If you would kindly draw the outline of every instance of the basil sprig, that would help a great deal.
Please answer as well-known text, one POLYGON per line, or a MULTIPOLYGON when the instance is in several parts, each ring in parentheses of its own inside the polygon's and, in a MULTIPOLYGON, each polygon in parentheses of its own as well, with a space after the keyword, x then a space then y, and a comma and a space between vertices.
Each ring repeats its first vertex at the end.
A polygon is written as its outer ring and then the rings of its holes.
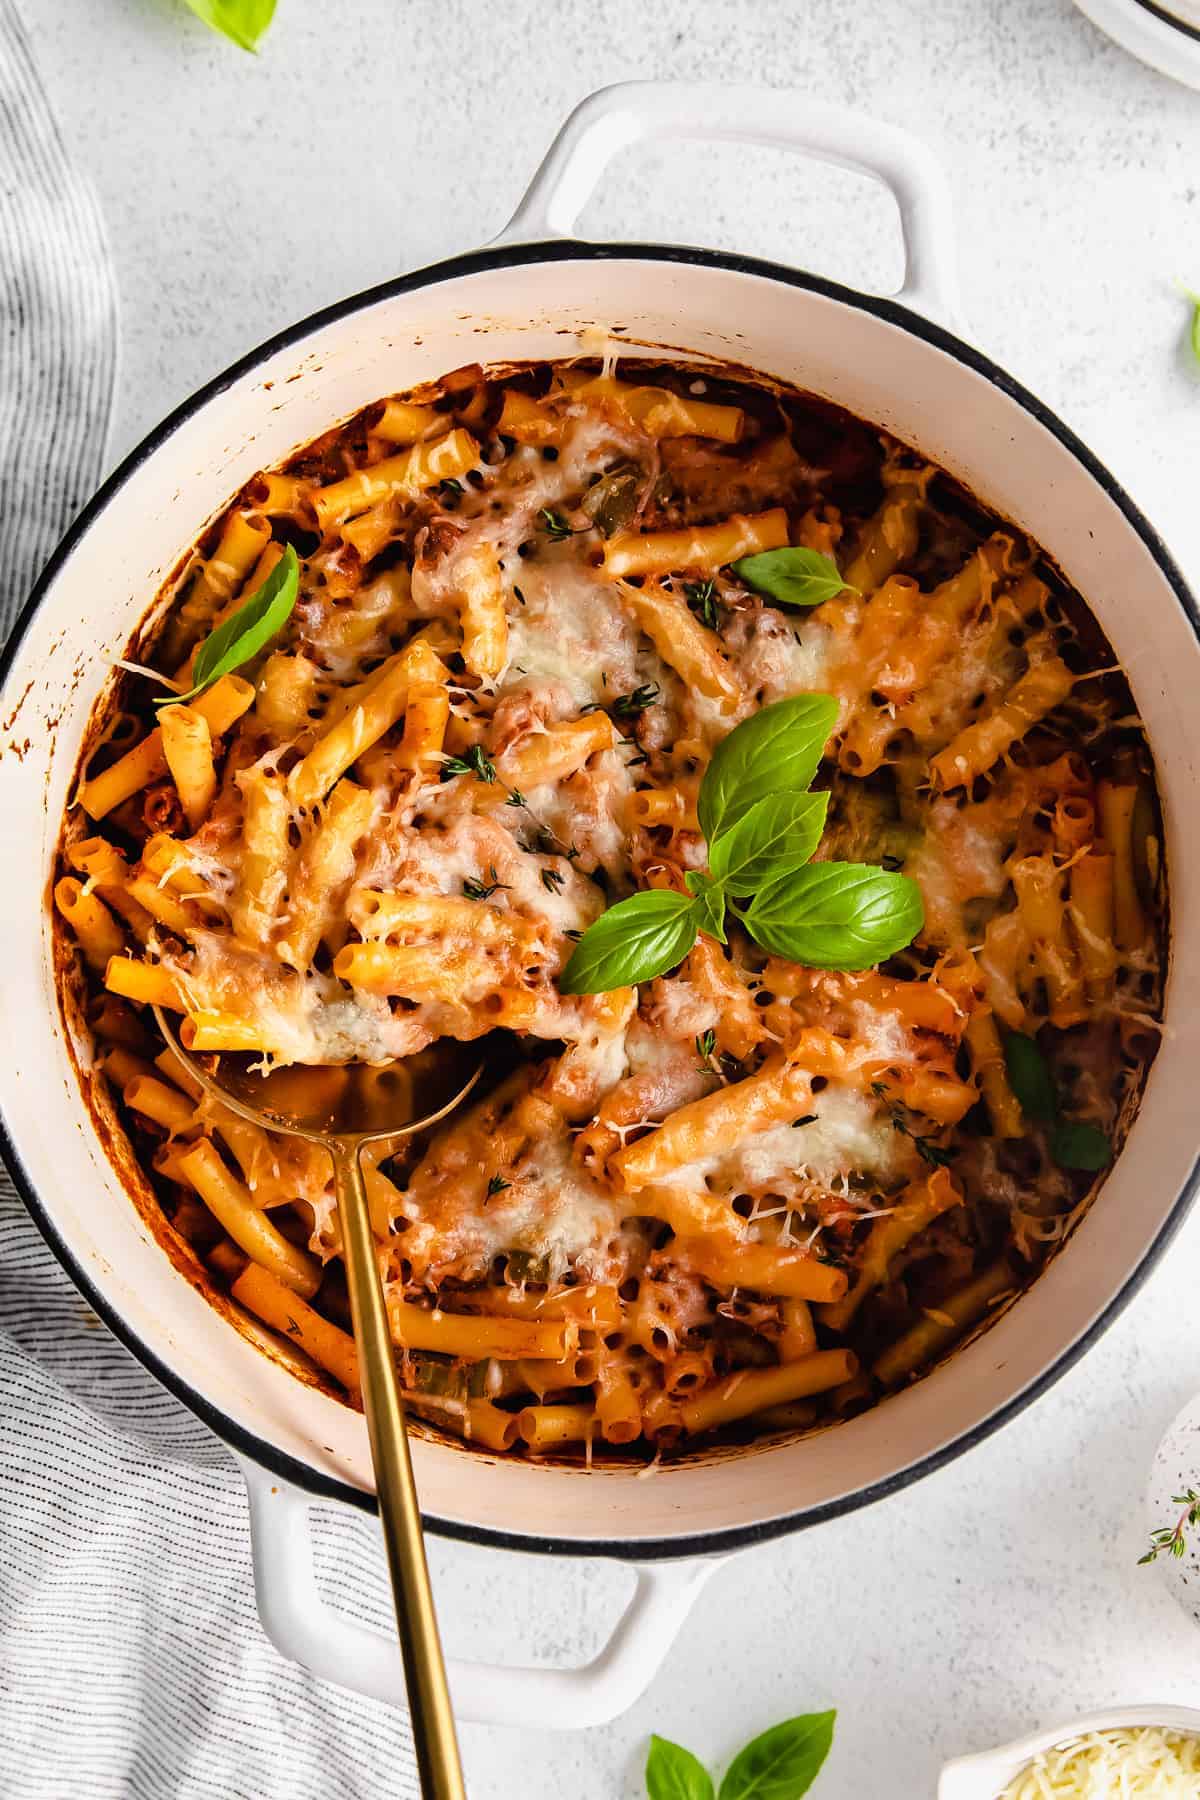
POLYGON ((289 544, 280 560, 252 596, 205 639, 198 649, 192 666, 193 686, 186 693, 169 695, 154 702, 158 707, 192 700, 219 679, 252 659, 285 624, 296 603, 299 589, 299 566, 295 550, 289 544))
POLYGON ((731 565, 733 572, 751 588, 766 595, 780 605, 807 608, 818 605, 846 590, 847 585, 831 557, 819 551, 799 546, 782 548, 743 557, 731 565))
POLYGON ((832 1711, 802 1715, 768 1729, 745 1746, 730 1765, 717 1791, 709 1774, 694 1755, 682 1747, 656 1735, 652 1737, 645 1773, 648 1800, 800 1800, 809 1790, 831 1750, 836 1713, 832 1711))
POLYGON ((225 36, 244 50, 254 52, 273 19, 277 0, 185 0, 192 11, 215 31, 225 36))
POLYGON ((1013 1032, 1006 1036, 1004 1044, 1005 1060, 1010 1084, 1026 1118, 1048 1127, 1048 1138, 1051 1155, 1061 1168, 1095 1173, 1107 1167, 1112 1158, 1111 1144, 1105 1133, 1090 1123, 1060 1119, 1059 1097, 1048 1063, 1033 1037, 1013 1032))
POLYGON ((888 958, 909 943, 923 925, 923 908, 917 884, 902 875, 869 866, 831 862, 810 865, 824 826, 829 795, 808 791, 837 716, 838 704, 831 696, 809 695, 779 702, 762 709, 724 738, 710 761, 698 794, 698 818, 709 845, 709 872, 690 871, 685 877, 686 895, 662 889, 641 892, 612 906, 583 934, 560 977, 561 992, 572 994, 601 992, 654 979, 683 960, 701 931, 724 944, 727 908, 761 946, 779 956, 814 967, 858 971, 888 958))

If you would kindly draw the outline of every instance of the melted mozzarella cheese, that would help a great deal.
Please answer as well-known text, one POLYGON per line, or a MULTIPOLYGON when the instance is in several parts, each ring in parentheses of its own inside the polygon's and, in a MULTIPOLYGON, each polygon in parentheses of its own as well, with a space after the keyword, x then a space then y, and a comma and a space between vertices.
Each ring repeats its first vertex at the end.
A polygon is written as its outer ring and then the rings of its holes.
POLYGON ((508 662, 500 683, 501 693, 552 683, 563 699, 560 716, 570 716, 586 707, 634 690, 644 678, 639 668, 638 633, 626 610, 613 603, 612 583, 601 581, 594 570, 567 557, 505 567, 508 590, 508 662))
POLYGON ((894 1177, 905 1161, 903 1140, 892 1128, 890 1118, 857 1089, 832 1084, 813 1099, 808 1111, 816 1115, 811 1123, 799 1126, 780 1124, 747 1138, 727 1153, 685 1172, 685 1185, 698 1185, 696 1175, 727 1192, 760 1191, 777 1184, 787 1185, 800 1176, 829 1187, 852 1172, 866 1172, 883 1183, 894 1177))
POLYGON ((554 1134, 536 1143, 518 1165, 507 1174, 510 1185, 471 1208, 464 1208, 438 1233, 437 1261, 462 1261, 481 1270, 506 1252, 521 1251, 547 1264, 538 1279, 558 1280, 569 1267, 589 1278, 609 1276, 619 1249, 619 1230, 628 1202, 598 1186, 573 1162, 569 1137, 554 1134))
POLYGON ((737 614, 728 627, 725 641, 748 693, 761 697, 762 705, 805 692, 832 691, 832 675, 841 656, 837 637, 816 617, 806 618, 801 626, 794 627, 787 616, 769 607, 757 612, 737 614))

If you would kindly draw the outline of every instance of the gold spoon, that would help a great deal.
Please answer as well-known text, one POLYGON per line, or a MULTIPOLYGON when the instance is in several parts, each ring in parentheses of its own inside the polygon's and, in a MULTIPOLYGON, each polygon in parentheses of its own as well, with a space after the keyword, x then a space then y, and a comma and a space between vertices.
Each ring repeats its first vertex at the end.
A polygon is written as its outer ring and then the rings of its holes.
POLYGON ((153 1010, 166 1042, 206 1093, 252 1123, 323 1146, 331 1156, 364 1404, 423 1795, 433 1800, 466 1800, 459 1754, 430 1582, 392 1342, 359 1159, 364 1144, 408 1136, 444 1118, 466 1097, 484 1072, 478 1046, 442 1045, 384 1069, 360 1065, 318 1069, 286 1067, 265 1075, 252 1071, 244 1057, 220 1056, 216 1075, 184 1047, 168 1018, 157 1005, 153 1010), (477 1064, 465 1083, 461 1081, 464 1053, 477 1064), (415 1118, 419 1103, 428 1109, 415 1118))

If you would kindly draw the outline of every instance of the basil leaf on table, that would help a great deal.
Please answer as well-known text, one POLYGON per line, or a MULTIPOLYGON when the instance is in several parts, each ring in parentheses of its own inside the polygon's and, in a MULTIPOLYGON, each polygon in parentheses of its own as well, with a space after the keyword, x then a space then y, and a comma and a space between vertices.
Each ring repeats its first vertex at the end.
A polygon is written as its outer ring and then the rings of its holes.
POLYGON ((697 1758, 683 1747, 653 1734, 645 1770, 646 1792, 650 1800, 715 1800, 712 1779, 697 1758))
POLYGON ((252 596, 206 638, 197 651, 192 667, 193 687, 187 692, 156 700, 159 707, 193 699, 220 678, 252 659, 285 624, 295 605, 299 589, 299 567, 295 549, 289 545, 280 560, 252 596))
POLYGON ((833 559, 822 552, 802 547, 787 547, 743 557, 731 565, 733 572, 750 587, 782 605, 806 608, 818 605, 845 590, 846 585, 833 559))
POLYGON ((685 877, 685 884, 696 901, 698 927, 724 945, 727 941, 723 923, 725 914, 725 895, 721 884, 703 873, 689 872, 685 877))
POLYGON ((1013 1032, 1006 1035, 1004 1045, 1006 1069, 1011 1087, 1026 1117, 1037 1122, 1052 1124, 1057 1116, 1057 1100, 1054 1083, 1047 1062, 1034 1039, 1021 1033, 1013 1032))
POLYGON ((1192 306, 1192 314, 1189 335, 1191 350, 1196 360, 1200 363, 1200 295, 1191 289, 1180 284, 1181 290, 1192 306))
POLYGON ((807 863, 819 845, 830 799, 827 793, 784 793, 759 800, 711 844, 709 858, 711 873, 734 896, 749 896, 791 870, 807 863))
POLYGON ((590 926, 574 949, 559 980, 560 991, 567 994, 596 993, 651 980, 680 962, 694 944, 700 922, 698 901, 670 890, 651 890, 635 894, 612 907, 590 926))
POLYGON ((799 1716, 769 1729, 750 1742, 737 1756, 720 1784, 718 1800, 798 1800, 807 1793, 827 1758, 832 1744, 836 1711, 830 1711, 799 1716))
POLYGON ((1112 1159, 1111 1145, 1105 1133, 1091 1123, 1064 1121, 1055 1126, 1050 1142, 1051 1154, 1060 1167, 1071 1170, 1097 1172, 1107 1167, 1112 1159))
POLYGON ((867 865, 828 862, 804 866, 760 891, 742 915, 744 924, 758 943, 775 955, 810 967, 849 971, 862 970, 886 959, 910 943, 925 922, 920 888, 908 877, 867 865))
POLYGON ((254 52, 273 19, 277 0, 185 0, 192 12, 215 31, 225 36, 244 50, 254 52))
POLYGON ((737 726, 719 743, 705 772, 698 797, 698 820, 710 845, 760 800, 781 792, 801 793, 807 790, 816 772, 839 712, 838 700, 829 695, 806 695, 776 702, 763 708, 737 726))

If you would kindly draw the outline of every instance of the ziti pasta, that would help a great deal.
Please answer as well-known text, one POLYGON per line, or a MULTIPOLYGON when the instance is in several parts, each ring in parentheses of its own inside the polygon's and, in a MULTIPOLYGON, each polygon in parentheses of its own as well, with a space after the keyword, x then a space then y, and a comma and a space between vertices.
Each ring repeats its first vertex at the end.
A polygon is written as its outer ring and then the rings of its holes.
POLYGON ((494 1453, 653 1456, 720 1434, 812 1427, 893 1393, 1006 1307, 1059 1245, 1129 1126, 1156 1042, 1166 902, 1152 762, 1126 684, 1094 619, 1036 547, 895 440, 821 401, 685 367, 572 362, 491 373, 477 367, 374 405, 245 488, 203 540, 149 633, 113 680, 65 827, 54 904, 86 985, 98 1069, 168 1220, 261 1341, 356 1403, 358 1382, 329 1166, 317 1150, 252 1127, 205 1099, 155 1033, 150 1002, 172 1009, 196 1052, 245 1053, 318 1085, 349 1061, 391 1064, 442 1040, 509 1039, 497 1083, 422 1140, 365 1156, 368 1194, 402 1378, 421 1417, 494 1453))

